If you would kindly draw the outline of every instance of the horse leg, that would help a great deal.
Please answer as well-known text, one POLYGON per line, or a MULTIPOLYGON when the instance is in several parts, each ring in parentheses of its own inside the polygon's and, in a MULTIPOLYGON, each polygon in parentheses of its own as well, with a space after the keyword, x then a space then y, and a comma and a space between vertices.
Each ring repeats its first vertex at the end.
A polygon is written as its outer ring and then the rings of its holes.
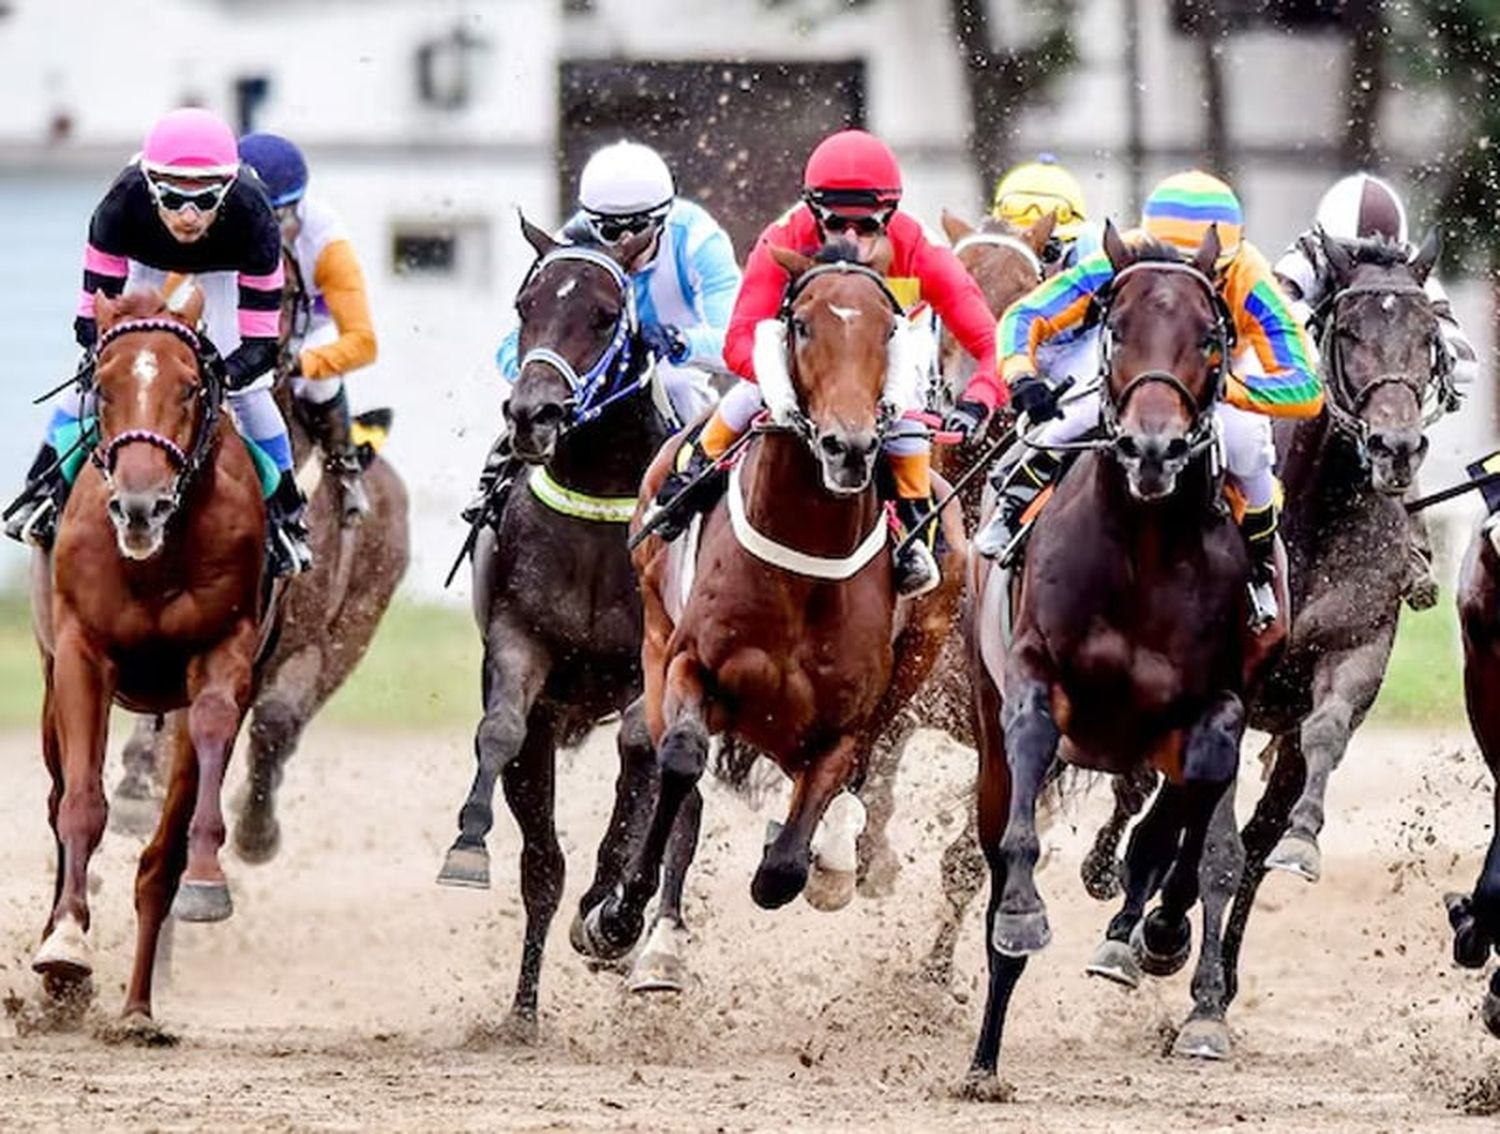
POLYGON ((637 697, 623 712, 617 739, 620 767, 616 782, 612 812, 598 850, 595 873, 589 886, 581 898, 570 935, 574 948, 588 956, 586 937, 581 935, 583 915, 597 905, 620 883, 655 806, 657 789, 656 755, 646 723, 643 697, 637 697))
POLYGON ((1315 664, 1312 685, 1312 709, 1301 725, 1301 749, 1306 766, 1306 778, 1301 797, 1292 809, 1290 827, 1268 860, 1269 867, 1296 874, 1313 883, 1321 875, 1321 854, 1317 839, 1325 820, 1325 798, 1330 775, 1344 756, 1353 731, 1358 727, 1378 693, 1393 642, 1395 626, 1394 621, 1374 638, 1351 649, 1324 653, 1315 664))
POLYGON ((658 888, 663 857, 684 802, 700 781, 709 756, 704 679, 699 660, 687 652, 675 655, 666 667, 662 688, 662 738, 658 747, 659 791, 651 821, 620 886, 584 916, 584 932, 589 936, 589 954, 602 959, 615 959, 630 951, 644 930, 644 908, 658 888))
POLYGON ((1085 969, 1088 975, 1098 976, 1131 989, 1139 987, 1143 972, 1132 941, 1144 915, 1146 903, 1157 893, 1178 850, 1182 826, 1182 800, 1180 787, 1168 782, 1162 785, 1145 817, 1133 830, 1128 841, 1123 870, 1124 901, 1120 910, 1111 920, 1106 930, 1105 939, 1095 951, 1085 969))
POLYGON ((695 787, 684 800, 667 846, 657 915, 642 950, 632 968, 627 987, 632 992, 664 991, 681 992, 686 987, 687 971, 683 956, 687 942, 687 932, 681 906, 687 871, 695 856, 700 832, 703 801, 701 792, 695 787))
POLYGON ((182 921, 220 921, 232 914, 232 899, 218 857, 226 832, 221 799, 223 781, 232 747, 249 702, 254 658, 258 643, 258 628, 254 620, 243 619, 229 636, 189 666, 188 677, 190 700, 186 723, 198 769, 196 797, 188 830, 187 859, 172 911, 182 921))
POLYGON ((1222 1060, 1230 1057, 1232 1046, 1225 1018, 1227 1003, 1222 947, 1224 916, 1241 880, 1246 856, 1234 813, 1234 786, 1232 782, 1212 815, 1200 869, 1203 910, 1203 941, 1191 985, 1194 1007, 1174 1041, 1172 1051, 1175 1056, 1222 1060))
POLYGON ((909 713, 900 713, 881 731, 870 749, 867 773, 857 792, 866 809, 866 823, 857 840, 857 882, 860 895, 869 898, 883 898, 892 893, 901 868, 899 860, 890 845, 887 829, 894 812, 894 787, 905 746, 916 729, 916 723, 909 713))
MULTIPOLYGON (((764 848, 762 860, 751 882, 752 899, 763 909, 778 909, 802 893, 807 886, 813 862, 812 840, 831 805, 855 773, 858 738, 848 733, 808 760, 805 768, 794 777, 793 790, 786 821, 774 839, 764 848)), ((852 837, 848 839, 846 862, 843 854, 830 855, 831 862, 842 874, 845 882, 827 887, 816 901, 809 895, 810 904, 827 911, 844 906, 853 895, 855 867, 852 837)), ((853 794, 840 798, 840 824, 862 811, 862 806, 853 794)), ((846 832, 830 832, 830 840, 847 837, 846 832)))
POLYGON ((559 903, 565 879, 565 862, 555 829, 555 779, 556 721, 553 712, 538 704, 529 715, 524 742, 517 757, 505 763, 501 773, 505 799, 520 828, 523 840, 520 866, 522 896, 527 916, 522 958, 513 1004, 506 1022, 507 1035, 518 1042, 533 1043, 537 1037, 538 985, 546 937, 559 903))
POLYGON ((475 734, 476 773, 467 799, 458 816, 459 834, 447 853, 437 878, 438 884, 478 888, 489 887, 489 857, 484 841, 493 824, 493 798, 496 782, 505 766, 519 754, 527 733, 526 720, 545 680, 551 664, 544 650, 520 628, 512 625, 503 613, 494 618, 487 633, 482 681, 485 712, 475 734))
POLYGON ((1041 786, 1055 757, 1060 734, 1049 705, 1047 683, 1029 676, 1006 684, 1015 686, 1013 697, 1008 689, 1004 707, 1004 746, 1011 774, 1010 811, 1000 847, 1006 866, 1005 882, 998 913, 993 920, 994 947, 1006 955, 1021 956, 1039 951, 1049 943, 1051 935, 1044 904, 1036 888, 1034 874, 1041 849, 1036 823, 1036 807, 1041 786))
POLYGON ((1143 810, 1157 786, 1157 775, 1153 768, 1143 766, 1113 778, 1114 808, 1109 819, 1098 831, 1093 845, 1080 866, 1080 873, 1088 894, 1099 901, 1107 901, 1120 895, 1123 890, 1124 863, 1116 858, 1119 841, 1130 821, 1143 810))
POLYGON ((152 986, 162 929, 176 894, 188 855, 188 833, 199 789, 200 769, 187 727, 179 722, 173 730, 170 780, 157 829, 140 856, 135 889, 137 924, 136 949, 123 1012, 126 1021, 149 1036, 154 1030, 146 1022, 152 1018, 152 986))
POLYGON ((939 986, 947 986, 951 981, 958 934, 969 906, 983 886, 986 862, 977 838, 975 822, 966 822, 952 842, 945 848, 940 861, 940 876, 946 905, 939 915, 940 923, 938 933, 922 964, 922 974, 939 986))
POLYGON ((116 787, 110 805, 108 823, 109 829, 127 835, 149 835, 155 827, 160 809, 161 794, 158 788, 157 759, 157 742, 162 729, 162 718, 152 714, 138 714, 131 734, 122 752, 123 775, 116 787))
POLYGON ((1238 770, 1240 745, 1246 723, 1245 707, 1237 693, 1229 692, 1222 695, 1190 730, 1185 745, 1183 766, 1181 844, 1162 885, 1160 904, 1141 922, 1139 958, 1144 969, 1153 975, 1171 975, 1185 964, 1191 952, 1191 927, 1188 915, 1200 899, 1200 867, 1210 821, 1238 770))
POLYGON ((279 664, 262 687, 250 714, 247 788, 236 817, 234 840, 239 856, 249 863, 260 864, 270 860, 279 850, 280 828, 275 812, 275 794, 282 780, 286 761, 295 750, 311 712, 313 697, 324 658, 320 647, 309 644, 279 664))
POLYGON ((114 667, 105 659, 93 656, 79 631, 69 625, 58 635, 49 678, 43 740, 49 764, 56 765, 54 793, 58 791, 53 824, 59 852, 59 866, 54 905, 32 964, 54 997, 72 992, 90 977, 93 959, 86 935, 91 922, 88 904, 88 864, 104 833, 107 815, 103 773, 108 716, 114 685, 114 667))
POLYGON ((997 1078, 998 1059, 1011 997, 1029 957, 1002 952, 996 945, 1002 897, 1006 887, 1007 857, 1001 846, 1008 815, 1012 813, 1011 792, 1011 769, 1006 759, 1005 738, 999 727, 1000 696, 982 663, 971 666, 976 674, 975 739, 979 754, 977 805, 977 834, 990 875, 990 893, 986 911, 985 938, 988 978, 983 1020, 962 1093, 973 1098, 1003 1098, 1007 1092, 997 1078))

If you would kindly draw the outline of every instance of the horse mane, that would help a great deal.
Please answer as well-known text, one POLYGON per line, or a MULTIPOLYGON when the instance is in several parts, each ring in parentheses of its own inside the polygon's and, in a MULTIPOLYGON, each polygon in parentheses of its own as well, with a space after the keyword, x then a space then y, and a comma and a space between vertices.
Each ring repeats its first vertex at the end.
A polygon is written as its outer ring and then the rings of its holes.
POLYGON ((1141 262, 1168 262, 1182 264, 1184 260, 1181 250, 1163 241, 1143 234, 1133 236, 1124 242, 1128 255, 1125 263, 1116 266, 1120 269, 1141 262))
POLYGON ((1409 257, 1407 248, 1402 244, 1389 238, 1383 234, 1355 240, 1339 240, 1340 246, 1350 253, 1356 265, 1370 264, 1385 267, 1399 267, 1408 263, 1409 257))
POLYGON ((132 319, 147 318, 163 314, 167 309, 166 300, 156 288, 146 288, 129 292, 114 300, 117 319, 132 319))

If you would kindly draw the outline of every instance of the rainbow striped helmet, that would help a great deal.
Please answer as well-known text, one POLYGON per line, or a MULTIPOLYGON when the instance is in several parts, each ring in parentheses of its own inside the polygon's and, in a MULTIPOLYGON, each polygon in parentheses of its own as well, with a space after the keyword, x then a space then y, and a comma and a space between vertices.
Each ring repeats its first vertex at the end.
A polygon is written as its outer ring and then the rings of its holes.
POLYGON ((1239 250, 1243 231, 1243 210, 1235 193, 1225 182, 1205 172, 1194 170, 1172 175, 1164 179, 1152 190, 1143 207, 1142 228, 1150 236, 1178 248, 1188 258, 1196 252, 1211 225, 1216 225, 1221 246, 1219 267, 1233 259, 1239 250))

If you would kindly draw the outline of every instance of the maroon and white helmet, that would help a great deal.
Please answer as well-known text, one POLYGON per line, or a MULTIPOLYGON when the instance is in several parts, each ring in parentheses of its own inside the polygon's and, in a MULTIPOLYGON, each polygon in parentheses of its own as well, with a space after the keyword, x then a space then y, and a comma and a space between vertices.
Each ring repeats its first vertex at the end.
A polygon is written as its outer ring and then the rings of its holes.
POLYGON ((1382 236, 1401 245, 1408 244, 1408 229, 1406 213, 1400 197, 1388 183, 1370 174, 1362 172, 1342 178, 1326 191, 1316 209, 1316 223, 1330 237, 1341 240, 1355 240, 1382 236))

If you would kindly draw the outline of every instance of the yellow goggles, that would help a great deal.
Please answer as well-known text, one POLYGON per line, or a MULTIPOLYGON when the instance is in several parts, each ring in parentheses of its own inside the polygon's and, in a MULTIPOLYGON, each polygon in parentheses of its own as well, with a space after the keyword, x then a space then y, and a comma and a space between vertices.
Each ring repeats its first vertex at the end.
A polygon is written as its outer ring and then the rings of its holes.
POLYGON ((1005 195, 997 204, 997 211, 1001 217, 1015 224, 1029 226, 1049 213, 1055 213, 1058 225, 1068 225, 1081 218, 1076 215, 1072 205, 1064 198, 1051 195, 1026 192, 1012 192, 1005 195))

